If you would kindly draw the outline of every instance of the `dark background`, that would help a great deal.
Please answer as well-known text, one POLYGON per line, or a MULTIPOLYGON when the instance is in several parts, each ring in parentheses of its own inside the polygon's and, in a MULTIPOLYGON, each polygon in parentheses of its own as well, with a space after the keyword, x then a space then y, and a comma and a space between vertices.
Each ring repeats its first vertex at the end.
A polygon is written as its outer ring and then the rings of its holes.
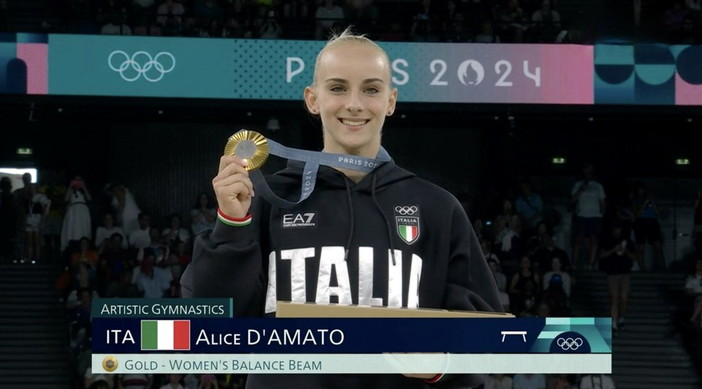
MULTIPOLYGON (((659 180, 695 180, 701 174, 697 151, 702 111, 699 107, 630 106, 497 105, 485 104, 403 104, 400 95, 397 112, 386 121, 383 144, 399 164, 459 195, 468 194, 480 207, 479 198, 490 188, 510 192, 520 177, 554 178, 558 181, 578 178, 582 162, 593 161, 600 180, 615 182, 637 177, 659 180), (690 166, 674 165, 675 158, 689 158, 690 166), (565 165, 551 164, 552 157, 566 157, 565 165)), ((241 128, 254 129, 287 146, 316 150, 321 150, 321 124, 306 112, 301 101, 265 101, 102 98, 3 96, 0 100, 0 115, 3 119, 0 165, 16 167, 31 166, 39 169, 40 182, 65 184, 75 174, 83 175, 94 191, 109 182, 120 182, 131 188, 138 202, 155 213, 167 214, 174 210, 188 210, 199 191, 210 189, 210 180, 216 173, 218 159, 229 136, 241 128), (279 121, 281 129, 273 131, 265 129, 271 116, 279 121), (16 155, 17 147, 30 147, 35 152, 30 156, 16 155)), ((568 187, 550 190, 545 183, 539 189, 563 193, 542 193, 548 197, 567 196, 568 187)), ((284 163, 273 157, 265 169, 273 170, 284 163)), ((694 193, 682 193, 681 199, 691 199, 694 193)))

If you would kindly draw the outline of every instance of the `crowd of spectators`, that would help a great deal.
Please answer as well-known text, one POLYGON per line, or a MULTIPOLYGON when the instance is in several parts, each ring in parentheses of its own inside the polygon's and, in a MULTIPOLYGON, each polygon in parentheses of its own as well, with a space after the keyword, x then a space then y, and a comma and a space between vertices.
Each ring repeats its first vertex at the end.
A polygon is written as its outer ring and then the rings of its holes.
MULTIPOLYGON (((645 35, 647 39, 674 44, 695 44, 700 42, 700 6, 697 0, 654 1, 626 3, 626 17, 622 19, 620 13, 621 4, 611 1, 611 9, 595 9, 590 2, 547 0, 67 0, 56 2, 32 0, 43 4, 43 13, 36 16, 30 32, 159 36, 282 39, 326 39, 330 30, 351 25, 381 41, 512 43, 594 43, 598 33, 593 26, 608 23, 607 29, 619 31, 623 28, 632 39, 645 35)), ((6 12, 0 12, 0 31, 13 28, 12 4, 2 0, 0 6, 6 12)))
MULTIPOLYGON (((93 298, 180 298, 179 278, 181 273, 191 260, 192 238, 203 230, 214 226, 216 211, 213 199, 207 192, 200 193, 192 205, 186 222, 177 211, 167 215, 154 215, 158 223, 152 223, 152 215, 140 208, 129 190, 122 185, 108 184, 104 189, 101 202, 91 195, 87 184, 79 177, 73 177, 66 186, 32 183, 31 175, 27 173, 22 177, 24 186, 13 189, 10 177, 3 177, 0 204, 0 219, 2 227, 0 262, 29 265, 39 263, 56 265, 62 269, 55 282, 61 303, 66 305, 67 331, 73 365, 73 383, 76 388, 99 387, 97 381, 108 380, 107 388, 159 388, 168 384, 172 377, 162 376, 119 377, 92 374, 90 368, 91 342, 91 303, 93 298), (98 219, 103 221, 96 226, 91 222, 98 219)), ((192 387, 201 388, 218 387, 213 377, 206 375, 177 377, 192 387)))

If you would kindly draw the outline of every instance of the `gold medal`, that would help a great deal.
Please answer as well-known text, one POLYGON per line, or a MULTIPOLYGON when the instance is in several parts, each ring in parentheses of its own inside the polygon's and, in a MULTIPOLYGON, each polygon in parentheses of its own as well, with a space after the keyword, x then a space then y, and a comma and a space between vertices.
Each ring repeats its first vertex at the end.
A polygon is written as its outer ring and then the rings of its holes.
POLYGON ((249 164, 246 170, 254 170, 259 168, 264 164, 268 157, 269 153, 269 146, 266 138, 258 132, 247 130, 240 130, 229 138, 224 150, 224 155, 234 155, 247 160, 249 164))
POLYGON ((108 372, 114 372, 117 368, 119 364, 118 363, 117 359, 113 356, 106 356, 103 360, 102 365, 103 369, 108 372))

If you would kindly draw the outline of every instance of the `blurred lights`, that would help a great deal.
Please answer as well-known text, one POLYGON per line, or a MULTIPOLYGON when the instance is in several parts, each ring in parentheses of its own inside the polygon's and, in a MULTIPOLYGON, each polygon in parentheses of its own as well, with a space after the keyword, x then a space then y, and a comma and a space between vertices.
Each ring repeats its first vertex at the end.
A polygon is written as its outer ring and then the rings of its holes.
POLYGON ((16 176, 19 181, 24 173, 29 173, 31 177, 31 183, 37 183, 38 179, 38 172, 36 168, 18 168, 4 167, 0 167, 0 176, 6 175, 9 176, 16 176))
POLYGON ((551 162, 553 163, 551 164, 558 164, 556 165, 565 164, 566 162, 566 158, 562 157, 553 157, 551 162))

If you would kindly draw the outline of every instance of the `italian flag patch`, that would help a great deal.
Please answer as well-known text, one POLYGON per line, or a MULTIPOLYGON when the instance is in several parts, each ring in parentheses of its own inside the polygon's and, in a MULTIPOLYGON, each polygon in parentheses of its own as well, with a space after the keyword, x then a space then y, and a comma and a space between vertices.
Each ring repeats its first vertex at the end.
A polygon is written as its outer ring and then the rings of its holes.
POLYGON ((403 216, 399 217, 396 217, 396 222, 397 230, 399 237, 408 244, 412 244, 416 241, 420 234, 419 218, 412 216, 410 217, 403 216))
POLYGON ((410 242, 415 240, 418 234, 417 235, 418 230, 417 226, 409 225, 401 225, 399 226, 400 232, 399 230, 400 235, 406 242, 410 242))
POLYGON ((190 350, 190 320, 141 320, 141 350, 190 350))

